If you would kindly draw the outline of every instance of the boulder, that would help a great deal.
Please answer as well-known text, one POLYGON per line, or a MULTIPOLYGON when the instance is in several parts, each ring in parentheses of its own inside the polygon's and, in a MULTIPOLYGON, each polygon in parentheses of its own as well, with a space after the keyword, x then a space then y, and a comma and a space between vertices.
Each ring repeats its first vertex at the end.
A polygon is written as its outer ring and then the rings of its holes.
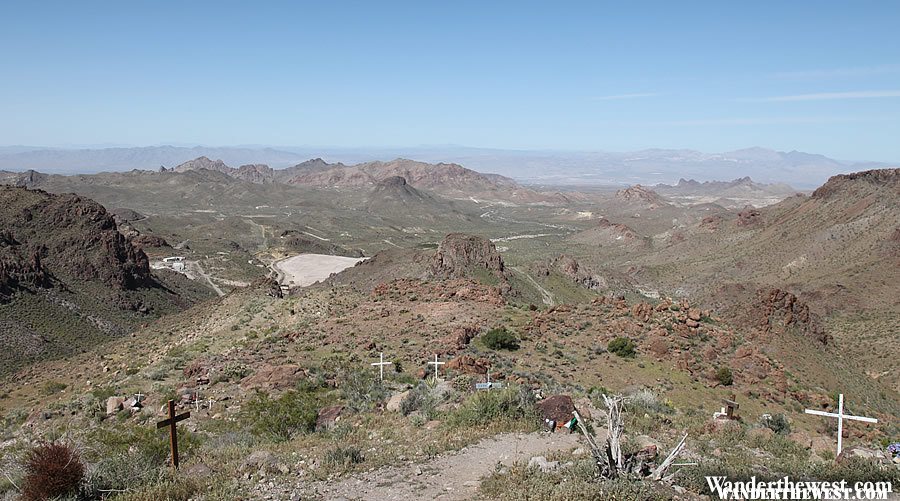
POLYGON ((245 390, 251 390, 255 389, 266 390, 282 390, 294 387, 305 375, 298 365, 288 364, 275 366, 269 365, 263 366, 253 374, 243 379, 240 386, 245 390))
POLYGON ((748 438, 754 439, 765 440, 771 439, 775 434, 773 430, 767 427, 756 427, 758 428, 753 428, 748 431, 748 438))
POLYGON ((106 404, 106 412, 107 416, 116 414, 118 411, 122 410, 125 399, 124 397, 120 397, 112 396, 107 399, 106 404))
POLYGON ((536 404, 537 409, 540 414, 542 419, 556 421, 557 426, 562 426, 573 418, 573 412, 575 409, 573 401, 569 395, 559 395, 551 396, 542 400, 536 404))
POLYGON ((340 419, 344 409, 344 405, 335 405, 320 409, 317 416, 315 430, 319 431, 331 429, 340 419))
POLYGON ((385 410, 393 412, 399 412, 402 401, 408 396, 409 392, 408 390, 393 395, 390 397, 386 405, 385 410))
POLYGON ((812 438, 808 432, 801 430, 791 432, 788 438, 806 449, 811 449, 812 445, 812 438))
POLYGON ((858 458, 881 463, 886 464, 890 463, 890 461, 882 450, 868 448, 860 446, 850 446, 852 447, 845 448, 837 458, 838 462, 846 461, 852 458, 858 458))
POLYGON ((474 375, 486 374, 491 365, 489 360, 482 358, 476 359, 470 355, 463 355, 450 361, 446 364, 446 368, 450 370, 454 370, 461 373, 468 374, 476 374, 474 375))

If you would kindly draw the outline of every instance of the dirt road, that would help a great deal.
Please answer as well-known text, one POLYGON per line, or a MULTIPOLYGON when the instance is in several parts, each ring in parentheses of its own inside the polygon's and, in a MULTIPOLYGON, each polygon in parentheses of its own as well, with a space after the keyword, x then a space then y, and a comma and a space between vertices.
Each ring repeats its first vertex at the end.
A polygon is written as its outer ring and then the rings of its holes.
POLYGON ((320 482, 314 485, 318 495, 327 500, 398 500, 402 501, 421 500, 437 500, 448 501, 472 499, 475 495, 482 478, 493 472, 498 463, 507 466, 519 461, 527 462, 531 457, 574 448, 579 446, 578 436, 565 433, 550 434, 546 433, 531 433, 527 434, 501 434, 456 452, 447 454, 423 463, 384 468, 371 472, 361 473, 340 481, 331 483, 320 482))

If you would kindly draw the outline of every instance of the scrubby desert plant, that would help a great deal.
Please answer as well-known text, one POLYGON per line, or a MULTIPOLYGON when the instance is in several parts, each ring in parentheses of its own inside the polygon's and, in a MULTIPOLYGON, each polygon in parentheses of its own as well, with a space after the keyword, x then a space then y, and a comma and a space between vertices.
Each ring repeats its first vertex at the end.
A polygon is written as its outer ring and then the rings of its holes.
POLYGON ((472 426, 485 425, 495 421, 506 420, 537 419, 534 407, 535 398, 528 388, 512 386, 499 390, 481 391, 476 393, 466 400, 461 407, 448 416, 447 423, 451 426, 472 426))
POLYGON ((323 461, 325 465, 333 467, 346 467, 355 464, 362 463, 365 459, 363 454, 360 448, 352 445, 336 445, 325 452, 323 461))
POLYGON ((400 414, 407 416, 416 411, 420 411, 427 416, 431 416, 434 412, 435 407, 439 403, 437 397, 427 383, 423 382, 419 382, 416 386, 412 388, 406 396, 400 403, 400 414))
POLYGON ((273 399, 262 393, 257 394, 245 404, 242 410, 242 418, 257 435, 277 442, 289 440, 296 435, 313 431, 316 423, 318 406, 315 397, 307 393, 291 390, 277 398, 273 399))
POLYGON ((77 451, 73 446, 63 443, 46 443, 35 447, 27 453, 24 462, 25 477, 22 488, 22 495, 25 500, 44 500, 58 498, 74 492, 78 489, 85 475, 85 468, 77 451))
POLYGON ((763 419, 762 422, 763 426, 770 429, 777 434, 782 435, 786 435, 790 434, 791 428, 787 417, 783 414, 779 413, 767 419, 763 419))
POLYGON ((727 367, 720 367, 716 373, 716 379, 720 384, 724 386, 728 386, 732 385, 734 381, 733 377, 733 373, 731 369, 727 367))
POLYGON ((624 358, 634 358, 636 346, 632 340, 624 337, 617 337, 609 342, 607 346, 607 351, 624 358))
POLYGON ((492 329, 482 336, 482 342, 486 348, 496 350, 517 350, 519 347, 519 340, 514 334, 501 327, 499 328, 492 329))

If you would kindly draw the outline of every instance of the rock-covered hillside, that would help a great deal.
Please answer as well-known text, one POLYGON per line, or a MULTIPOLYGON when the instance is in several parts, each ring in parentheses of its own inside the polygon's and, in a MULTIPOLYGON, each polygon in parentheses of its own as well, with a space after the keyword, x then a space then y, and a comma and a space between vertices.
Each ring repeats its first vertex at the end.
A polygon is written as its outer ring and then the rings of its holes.
POLYGON ((100 203, 75 195, 54 195, 38 190, 5 186, 0 188, 0 328, 0 337, 9 348, 0 355, 5 370, 28 359, 69 352, 106 337, 120 335, 163 314, 181 310, 207 294, 203 290, 177 275, 155 276, 151 273, 147 256, 119 231, 113 216, 100 203))

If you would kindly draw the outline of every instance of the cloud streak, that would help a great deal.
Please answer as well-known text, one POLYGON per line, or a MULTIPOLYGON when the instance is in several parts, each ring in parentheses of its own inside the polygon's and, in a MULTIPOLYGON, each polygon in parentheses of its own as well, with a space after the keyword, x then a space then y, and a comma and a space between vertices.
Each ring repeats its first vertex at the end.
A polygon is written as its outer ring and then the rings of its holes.
POLYGON ((742 126, 788 124, 818 124, 848 122, 871 121, 883 120, 878 117, 845 117, 809 116, 807 117, 732 117, 705 119, 682 120, 654 122, 653 125, 684 127, 701 126, 742 126))
POLYGON ((773 74, 773 77, 781 79, 809 79, 832 78, 847 78, 876 75, 891 74, 900 72, 900 64, 884 64, 880 65, 863 67, 851 67, 824 69, 802 70, 781 72, 773 74))
POLYGON ((623 94, 600 96, 592 97, 591 100, 594 101, 609 101, 624 100, 644 98, 655 97, 659 96, 659 93, 627 93, 623 94))
POLYGON ((745 100, 756 102, 787 102, 810 101, 838 100, 857 99, 890 98, 900 97, 900 90, 872 90, 868 91, 856 91, 815 93, 793 95, 775 96, 759 98, 751 98, 745 100))

